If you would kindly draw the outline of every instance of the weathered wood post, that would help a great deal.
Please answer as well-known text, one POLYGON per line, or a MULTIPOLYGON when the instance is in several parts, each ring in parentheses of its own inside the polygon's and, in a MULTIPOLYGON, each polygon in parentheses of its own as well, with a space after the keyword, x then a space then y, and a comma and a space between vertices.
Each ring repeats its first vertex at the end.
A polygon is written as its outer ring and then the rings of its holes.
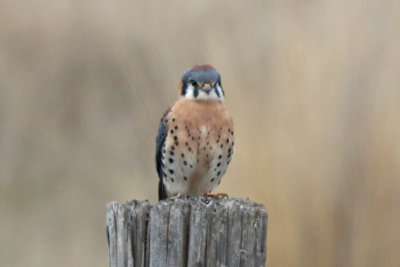
POLYGON ((165 266, 265 266, 266 254, 267 213, 263 205, 240 198, 227 199, 223 198, 196 198, 182 199, 177 199, 162 201, 152 206, 146 201, 138 201, 134 200, 123 203, 115 202, 109 203, 107 207, 107 230, 109 242, 109 259, 111 267, 165 266))

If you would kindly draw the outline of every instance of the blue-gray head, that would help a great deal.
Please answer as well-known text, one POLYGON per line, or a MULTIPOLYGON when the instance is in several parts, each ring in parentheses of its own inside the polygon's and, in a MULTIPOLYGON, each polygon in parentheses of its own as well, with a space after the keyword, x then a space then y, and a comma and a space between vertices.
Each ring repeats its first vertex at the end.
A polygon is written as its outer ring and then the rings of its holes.
POLYGON ((180 89, 180 93, 183 98, 188 99, 197 100, 220 101, 224 101, 224 92, 221 85, 221 78, 219 73, 212 66, 208 64, 202 65, 196 65, 191 68, 184 73, 182 79, 180 89))

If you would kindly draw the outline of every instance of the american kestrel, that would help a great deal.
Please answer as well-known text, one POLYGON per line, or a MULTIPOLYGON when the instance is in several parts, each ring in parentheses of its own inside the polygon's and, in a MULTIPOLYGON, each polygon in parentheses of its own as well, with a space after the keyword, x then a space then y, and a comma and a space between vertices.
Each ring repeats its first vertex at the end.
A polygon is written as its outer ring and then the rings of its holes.
POLYGON ((191 196, 201 196, 211 193, 220 182, 232 158, 234 150, 234 136, 233 121, 224 104, 224 98, 225 94, 222 88, 220 74, 210 65, 195 65, 184 73, 179 88, 180 98, 173 106, 166 111, 161 120, 156 141, 156 165, 159 178, 159 200, 180 194, 191 196))

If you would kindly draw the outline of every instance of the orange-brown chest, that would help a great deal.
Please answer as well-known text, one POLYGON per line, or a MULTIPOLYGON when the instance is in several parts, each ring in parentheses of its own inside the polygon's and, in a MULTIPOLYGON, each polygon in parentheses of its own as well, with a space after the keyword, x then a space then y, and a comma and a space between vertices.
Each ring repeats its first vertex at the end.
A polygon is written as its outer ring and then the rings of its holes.
POLYGON ((169 172, 168 176, 166 180, 168 187, 172 188, 176 186, 186 186, 190 192, 199 191, 199 193, 206 193, 218 184, 224 174, 233 154, 234 141, 233 122, 225 107, 222 102, 200 101, 187 100, 181 99, 172 107, 167 117, 168 128, 168 132, 166 140, 166 149, 170 153, 165 163, 169 172))
POLYGON ((209 154, 215 154, 218 145, 220 147, 222 140, 228 138, 233 142, 233 121, 222 102, 212 101, 197 101, 181 99, 172 107, 168 117, 170 127, 169 138, 178 148, 181 144, 181 149, 189 149, 196 152, 200 161, 203 156, 208 157, 209 154))
POLYGON ((176 118, 175 119, 177 123, 186 125, 191 128, 198 128, 202 126, 206 126, 211 129, 215 131, 221 128, 233 128, 233 123, 232 119, 227 110, 222 102, 216 101, 199 101, 180 99, 175 104, 171 109, 171 111, 168 117, 172 119, 176 118))

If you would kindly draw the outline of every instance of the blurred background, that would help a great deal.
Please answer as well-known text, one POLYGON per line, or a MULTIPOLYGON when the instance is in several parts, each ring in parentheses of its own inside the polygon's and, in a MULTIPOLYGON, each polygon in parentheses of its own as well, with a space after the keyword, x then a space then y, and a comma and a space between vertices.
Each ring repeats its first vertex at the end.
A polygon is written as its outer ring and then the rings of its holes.
POLYGON ((105 227, 105 205, 112 200, 148 199, 153 203, 157 201, 157 177, 154 164, 155 139, 161 114, 178 98, 177 86, 184 71, 196 63, 211 63, 221 73, 227 106, 235 120, 236 155, 218 190, 226 192, 232 197, 246 197, 264 204, 269 212, 268 247, 267 266, 400 266, 400 74, 400 1, 260 1, 251 3, 242 1, 43 1, 1 1, 0 16, 0 266, 109 266, 105 227))

